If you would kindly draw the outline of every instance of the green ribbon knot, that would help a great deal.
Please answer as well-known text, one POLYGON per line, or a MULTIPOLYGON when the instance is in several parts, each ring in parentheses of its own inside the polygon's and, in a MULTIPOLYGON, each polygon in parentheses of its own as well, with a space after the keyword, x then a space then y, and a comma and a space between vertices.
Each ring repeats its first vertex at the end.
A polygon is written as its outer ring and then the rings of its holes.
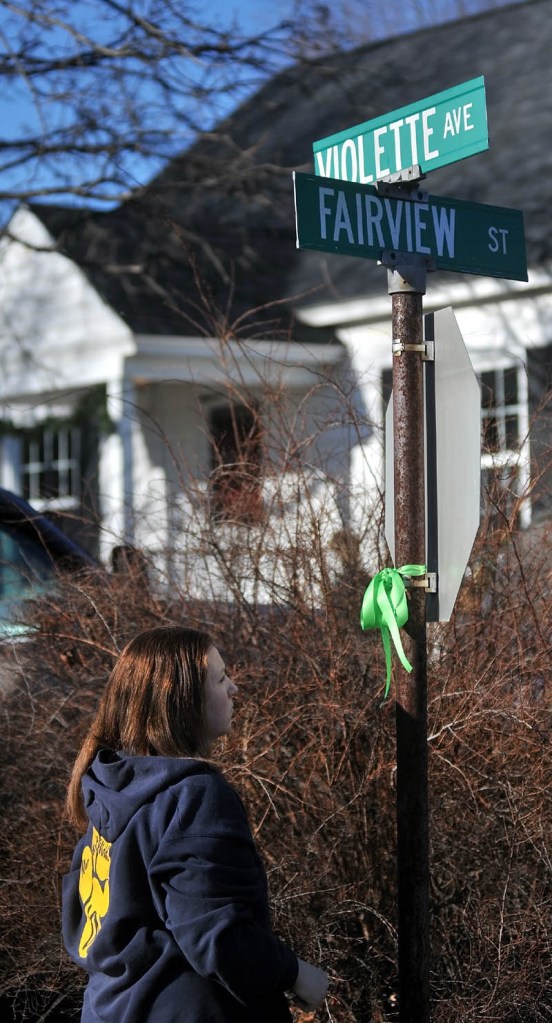
POLYGON ((408 603, 404 578, 423 576, 426 572, 426 565, 409 564, 398 568, 385 568, 376 574, 365 591, 360 612, 360 623, 363 630, 371 628, 380 628, 386 661, 386 684, 384 699, 388 696, 391 679, 391 638, 402 665, 409 673, 413 669, 405 654, 400 637, 399 629, 405 625, 408 619, 408 603))

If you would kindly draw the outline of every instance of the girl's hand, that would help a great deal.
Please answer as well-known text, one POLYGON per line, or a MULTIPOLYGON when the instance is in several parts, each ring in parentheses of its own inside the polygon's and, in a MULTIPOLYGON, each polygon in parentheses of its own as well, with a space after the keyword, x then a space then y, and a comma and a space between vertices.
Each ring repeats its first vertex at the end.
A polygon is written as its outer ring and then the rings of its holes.
POLYGON ((298 1004, 308 1011, 313 1011, 321 1005, 325 999, 329 983, 327 974, 321 969, 298 958, 299 968, 298 975, 292 990, 298 1004))

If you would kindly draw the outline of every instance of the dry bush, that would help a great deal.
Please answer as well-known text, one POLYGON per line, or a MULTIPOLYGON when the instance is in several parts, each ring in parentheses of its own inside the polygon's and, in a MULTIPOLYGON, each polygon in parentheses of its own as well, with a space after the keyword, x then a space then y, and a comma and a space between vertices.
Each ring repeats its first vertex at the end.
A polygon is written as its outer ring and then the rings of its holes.
POLYGON ((2 766, 0 792, 3 825, 0 835, 0 856, 2 919, 0 946, 0 995, 16 996, 16 1005, 36 1019, 53 1000, 48 996, 80 985, 80 978, 67 962, 60 943, 58 878, 60 869, 64 870, 74 837, 60 821, 65 789, 77 746, 94 711, 99 692, 112 665, 115 652, 137 629, 156 623, 163 616, 152 600, 129 585, 122 594, 120 580, 97 575, 67 580, 55 597, 28 608, 28 617, 41 628, 40 639, 17 644, 12 651, 13 686, 2 701, 2 766))
MULTIPOLYGON (((207 625, 241 683, 237 729, 222 751, 222 764, 246 799, 254 832, 268 867, 276 926, 301 954, 326 966, 332 978, 331 995, 317 1018, 338 1023, 364 1023, 396 1019, 395 800, 395 750, 393 700, 381 705, 384 664, 378 635, 360 633, 357 613, 367 577, 344 534, 338 539, 349 556, 340 578, 332 569, 315 516, 304 520, 281 557, 288 562, 286 599, 280 574, 277 597, 269 606, 240 598, 239 574, 260 566, 259 524, 240 526, 233 546, 220 547, 220 528, 213 530, 209 548, 233 599, 202 604, 172 590, 171 604, 122 577, 68 580, 56 598, 31 609, 39 634, 18 648, 20 680, 3 702, 1 872, 0 993, 19 993, 34 1019, 31 998, 41 993, 69 1008, 79 992, 83 977, 68 963, 59 938, 59 882, 75 840, 60 814, 72 759, 117 650, 136 630, 159 622, 207 625)), ((429 732, 430 769, 433 1020, 439 1023, 544 1023, 551 1018, 550 838, 551 808, 549 693, 551 627, 549 537, 544 529, 535 544, 504 521, 482 529, 472 564, 473 578, 463 591, 452 623, 430 627, 429 732)))
POLYGON ((433 967, 437 1000, 436 1023, 459 1018, 468 1023, 540 1023, 552 1019, 552 993, 550 982, 552 904, 551 900, 552 798, 550 758, 550 654, 552 645, 550 523, 521 534, 511 525, 515 518, 501 515, 483 528, 473 556, 474 580, 462 593, 453 622, 442 638, 430 710, 430 753, 432 824, 433 967))

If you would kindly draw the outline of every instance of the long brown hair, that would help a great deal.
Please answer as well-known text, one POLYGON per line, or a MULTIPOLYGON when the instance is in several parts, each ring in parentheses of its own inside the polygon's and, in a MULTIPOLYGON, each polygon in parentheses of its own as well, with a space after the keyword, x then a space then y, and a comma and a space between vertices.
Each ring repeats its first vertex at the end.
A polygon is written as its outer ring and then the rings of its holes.
POLYGON ((73 768, 66 799, 66 811, 70 821, 78 827, 87 825, 82 799, 81 780, 100 748, 105 748, 137 756, 153 755, 170 756, 200 756, 205 754, 204 721, 204 697, 208 654, 212 641, 208 634, 198 630, 178 627, 159 627, 142 632, 127 644, 119 656, 109 677, 94 720, 82 744, 73 768))

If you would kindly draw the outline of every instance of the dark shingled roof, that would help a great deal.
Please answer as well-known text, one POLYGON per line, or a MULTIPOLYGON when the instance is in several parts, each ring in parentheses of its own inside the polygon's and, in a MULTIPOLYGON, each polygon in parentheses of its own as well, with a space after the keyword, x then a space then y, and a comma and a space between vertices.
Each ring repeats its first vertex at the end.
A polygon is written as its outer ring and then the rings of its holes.
MULTIPOLYGON (((552 257, 550 211, 552 204, 552 21, 550 0, 529 0, 299 65, 280 73, 222 124, 219 131, 170 162, 139 197, 106 214, 33 205, 64 251, 82 267, 99 293, 136 332, 217 334, 229 321, 242 336, 287 330, 293 309, 302 304, 387 292, 382 270, 368 260, 296 251, 291 169, 312 170, 312 141, 484 74, 491 144, 489 151, 431 173, 424 185, 431 193, 524 209, 529 265, 539 264, 552 257), (248 311, 269 302, 280 303, 248 316, 248 311)), ((325 340, 328 335, 313 332, 312 339, 325 340)))

